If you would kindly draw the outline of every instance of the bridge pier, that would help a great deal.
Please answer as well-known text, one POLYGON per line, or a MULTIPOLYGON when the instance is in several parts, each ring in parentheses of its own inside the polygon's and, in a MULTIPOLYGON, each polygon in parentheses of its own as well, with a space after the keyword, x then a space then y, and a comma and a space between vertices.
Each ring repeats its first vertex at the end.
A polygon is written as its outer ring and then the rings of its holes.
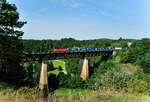
POLYGON ((40 76, 41 70, 41 66, 42 62, 40 61, 39 60, 37 66, 36 79, 36 83, 39 84, 40 76))
POLYGON ((80 59, 80 69, 81 67, 80 77, 84 80, 86 80, 89 76, 89 71, 88 60, 85 56, 83 59, 80 59))
POLYGON ((117 54, 117 51, 115 49, 112 54, 114 56, 118 55, 117 54))
POLYGON ((36 102, 48 102, 48 90, 49 92, 48 85, 48 79, 47 66, 48 60, 46 59, 42 59, 42 63, 40 72, 39 85, 40 93, 39 94, 38 101, 36 102))

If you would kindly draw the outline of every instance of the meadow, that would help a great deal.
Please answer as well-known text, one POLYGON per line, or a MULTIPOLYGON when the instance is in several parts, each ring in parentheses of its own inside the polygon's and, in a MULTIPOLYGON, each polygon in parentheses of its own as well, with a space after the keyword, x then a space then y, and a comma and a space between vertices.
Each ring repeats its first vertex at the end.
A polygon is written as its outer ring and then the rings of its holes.
MULTIPOLYGON (((48 99, 49 101, 47 102, 150 102, 150 97, 146 95, 140 94, 134 94, 121 92, 117 92, 113 90, 100 90, 92 91, 94 90, 76 89, 68 89, 60 88, 51 93, 49 93, 48 99)), ((6 83, 0 82, 0 102, 4 102, 4 99, 11 100, 16 100, 13 102, 36 102, 38 93, 38 89, 35 87, 36 88, 23 87, 17 88, 7 85, 6 83)))

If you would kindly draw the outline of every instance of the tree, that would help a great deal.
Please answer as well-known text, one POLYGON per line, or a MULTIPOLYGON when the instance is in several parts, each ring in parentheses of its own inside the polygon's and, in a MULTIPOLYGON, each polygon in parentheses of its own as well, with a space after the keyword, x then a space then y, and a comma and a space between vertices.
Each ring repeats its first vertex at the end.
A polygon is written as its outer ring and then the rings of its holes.
POLYGON ((122 62, 127 63, 132 63, 138 65, 142 68, 144 72, 146 72, 150 73, 150 39, 141 39, 143 40, 138 40, 134 42, 128 50, 122 54, 122 62))
POLYGON ((2 79, 9 82, 20 82, 17 80, 21 79, 21 69, 19 63, 20 65, 20 60, 22 52, 23 47, 22 45, 21 38, 23 34, 23 32, 19 30, 19 29, 23 27, 24 24, 26 24, 26 22, 19 21, 19 13, 17 11, 17 7, 13 4, 8 3, 6 0, 1 0, 0 3, 0 79, 2 79))
POLYGON ((143 69, 144 72, 149 73, 150 73, 150 53, 148 53, 143 57, 142 57, 140 61, 140 65, 143 69))

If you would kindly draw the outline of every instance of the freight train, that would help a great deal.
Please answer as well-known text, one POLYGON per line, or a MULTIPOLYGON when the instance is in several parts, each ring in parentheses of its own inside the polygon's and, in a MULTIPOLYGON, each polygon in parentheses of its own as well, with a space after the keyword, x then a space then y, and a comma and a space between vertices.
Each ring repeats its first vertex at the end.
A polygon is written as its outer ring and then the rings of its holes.
POLYGON ((54 53, 67 53, 80 52, 94 52, 107 51, 105 52, 109 51, 107 52, 112 51, 113 51, 113 48, 55 48, 55 49, 51 51, 54 53))

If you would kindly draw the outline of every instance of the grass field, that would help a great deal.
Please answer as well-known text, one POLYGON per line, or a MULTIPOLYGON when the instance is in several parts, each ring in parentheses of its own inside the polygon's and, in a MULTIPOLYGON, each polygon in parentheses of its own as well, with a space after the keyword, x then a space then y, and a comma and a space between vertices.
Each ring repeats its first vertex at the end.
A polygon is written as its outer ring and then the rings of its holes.
MULTIPOLYGON (((137 94, 136 95, 127 93, 117 92, 110 90, 94 90, 96 91, 81 89, 69 89, 61 88, 56 90, 52 93, 49 93, 49 95, 48 102, 150 102, 150 96, 143 95, 137 94)), ((3 82, 0 82, 0 102, 4 102, 3 99, 14 100, 16 101, 14 102, 34 102, 36 101, 37 93, 38 93, 37 88, 22 87, 16 88, 13 86, 11 86, 3 82)))
POLYGON ((65 72, 63 73, 67 74, 65 64, 65 62, 61 60, 49 60, 49 63, 52 62, 54 67, 54 70, 48 72, 48 75, 53 74, 58 75, 60 71, 61 72, 65 72), (60 66, 62 70, 61 71, 59 70, 60 66))
MULTIPOLYGON (((137 94, 134 95, 134 94, 125 93, 107 90, 96 90, 96 91, 81 89, 69 89, 59 88, 61 89, 57 89, 55 92, 56 95, 61 96, 67 97, 71 97, 76 100, 72 101, 75 102, 150 102, 150 96, 143 95, 137 94)), ((66 101, 61 101, 64 102, 66 101)))
POLYGON ((61 96, 77 96, 75 95, 84 96, 90 96, 92 91, 91 90, 83 89, 68 89, 64 88, 60 88, 56 90, 55 91, 54 93, 61 96))
MULTIPOLYGON (((51 63, 52 61, 54 69, 48 72, 48 75, 52 73, 53 74, 58 75, 60 71, 61 72, 65 72, 63 73, 67 74, 66 68, 66 64, 65 61, 61 60, 49 60, 48 63, 51 63), (61 67, 61 71, 60 69, 61 67)), ((24 63, 20 64, 25 68, 26 72, 27 70, 30 66, 31 63, 26 62, 28 63, 24 63)), ((40 67, 36 64, 38 63, 33 62, 31 66, 33 67, 33 72, 38 71, 35 69, 39 69, 36 67, 40 67)), ((49 66, 48 68, 50 68, 49 66)))

